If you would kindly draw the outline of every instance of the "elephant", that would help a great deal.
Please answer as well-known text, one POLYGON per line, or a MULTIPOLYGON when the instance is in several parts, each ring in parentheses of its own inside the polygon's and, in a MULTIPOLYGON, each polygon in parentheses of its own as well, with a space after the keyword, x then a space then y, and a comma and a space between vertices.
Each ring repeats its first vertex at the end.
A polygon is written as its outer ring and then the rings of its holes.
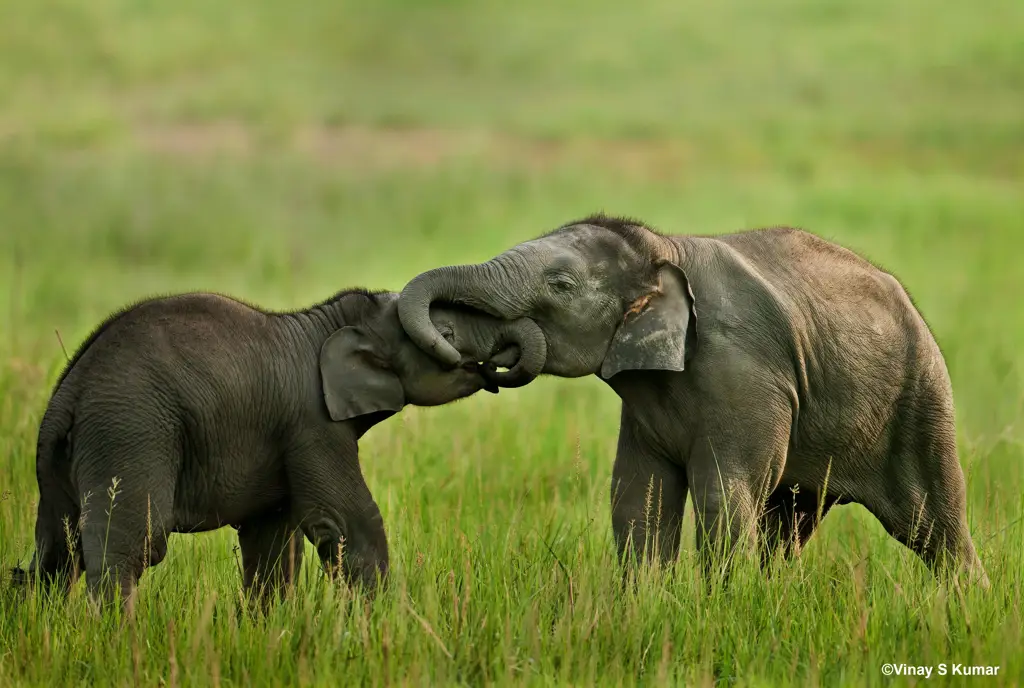
MULTIPOLYGON (((482 263, 438 267, 415 276, 400 293, 399 314, 404 328, 418 345, 447 366, 456 362, 456 353, 428 321, 428 308, 436 301, 461 304, 510 321, 533 320, 547 340, 542 374, 573 378, 595 374, 621 398, 621 414, 611 490, 611 519, 619 562, 669 564, 677 559, 686 497, 693 499, 698 560, 708 577, 728 574, 739 550, 761 558, 762 564, 798 553, 833 506, 856 502, 868 510, 891 536, 914 551, 938 578, 941 572, 961 574, 987 588, 988 579, 966 525, 966 482, 958 460, 951 381, 938 342, 900 281, 859 254, 802 229, 778 225, 718 235, 668 235, 636 219, 598 214, 573 221, 519 244, 482 263), (648 512, 660 509, 660 519, 653 523, 648 512)), ((523 370, 505 373, 511 383, 523 370)))
POLYGON ((165 557, 170 533, 201 532, 231 526, 237 529, 245 588, 257 600, 287 592, 301 566, 302 532, 316 549, 324 569, 373 596, 388 576, 389 554, 382 516, 361 473, 357 442, 371 428, 409 405, 438 406, 498 387, 482 375, 487 368, 503 365, 520 380, 541 368, 545 356, 543 335, 532 321, 511 322, 457 307, 431 310, 432 323, 461 354, 455 367, 443 366, 420 350, 403 331, 397 315, 397 293, 350 289, 303 310, 270 312, 227 296, 210 293, 190 293, 147 299, 110 316, 80 346, 57 380, 38 431, 36 474, 40 494, 35 531, 35 552, 28 570, 14 569, 15 583, 41 583, 63 594, 84 570, 91 599, 101 605, 119 595, 123 605, 132 605, 138 577, 165 557))

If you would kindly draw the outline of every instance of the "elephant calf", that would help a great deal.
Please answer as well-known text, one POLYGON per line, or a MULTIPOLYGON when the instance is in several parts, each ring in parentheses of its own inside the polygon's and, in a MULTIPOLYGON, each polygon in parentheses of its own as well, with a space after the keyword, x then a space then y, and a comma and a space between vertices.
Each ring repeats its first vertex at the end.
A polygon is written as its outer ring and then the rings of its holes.
POLYGON ((774 227, 710 236, 665 235, 638 221, 598 215, 569 223, 476 265, 443 266, 415 277, 401 293, 399 311, 405 330, 426 352, 449 364, 459 357, 430 323, 429 308, 434 301, 461 303, 516 322, 524 318, 537 322, 547 342, 541 373, 572 378, 596 374, 623 400, 617 450, 612 476, 611 516, 619 557, 671 561, 678 554, 685 501, 691 496, 697 522, 696 545, 706 565, 714 551, 734 552, 737 543, 760 541, 767 562, 778 548, 788 557, 809 538, 831 506, 857 502, 873 513, 892 536, 912 549, 935 570, 957 571, 985 586, 989 583, 967 527, 965 479, 958 460, 952 386, 941 350, 928 326, 899 281, 852 251, 799 229, 774 227), (648 521, 650 499, 654 501, 660 520, 648 521))
POLYGON ((456 365, 442 366, 419 349, 404 332, 398 318, 396 293, 350 290, 302 311, 270 313, 220 295, 197 293, 147 300, 110 317, 80 347, 58 381, 38 431, 37 477, 40 494, 35 535, 36 551, 27 573, 16 568, 15 579, 26 584, 38 574, 45 584, 63 590, 84 570, 91 595, 108 600, 119 591, 127 601, 144 569, 164 559, 169 533, 209 531, 229 524, 238 529, 246 588, 265 595, 289 584, 302 563, 300 531, 315 545, 325 568, 373 591, 387 572, 389 560, 383 520, 360 471, 356 442, 370 428, 410 404, 430 407, 496 388, 481 375, 485 367, 513 364, 510 374, 521 376, 523 366, 538 369, 544 354, 533 346, 543 338, 531 322, 511 323, 468 311, 434 309, 432 319, 450 344, 463 353, 456 365))

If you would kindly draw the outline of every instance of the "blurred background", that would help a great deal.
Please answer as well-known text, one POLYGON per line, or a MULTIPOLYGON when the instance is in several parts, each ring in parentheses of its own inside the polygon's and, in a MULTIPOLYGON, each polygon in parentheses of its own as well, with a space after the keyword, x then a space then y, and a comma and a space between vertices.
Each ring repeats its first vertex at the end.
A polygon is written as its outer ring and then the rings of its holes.
MULTIPOLYGON (((1006 0, 943 6, 921 0, 727 1, 702 5, 656 0, 637 2, 306 2, 300 10, 283 3, 120 0, 5 2, 0 41, 0 362, 16 393, 3 400, 19 418, 64 362, 56 330, 70 351, 107 312, 152 294, 195 289, 222 291, 274 308, 299 307, 348 286, 399 289, 412 275, 437 265, 485 259, 511 245, 595 210, 638 217, 669 233, 715 233, 771 224, 796 224, 859 251, 900 276, 935 329, 953 374, 966 443, 1020 442, 1024 312, 1019 303, 1024 222, 1024 3, 1006 0)), ((603 385, 542 380, 537 387, 604 396, 603 385)))
POLYGON ((192 289, 225 291, 273 308, 300 306, 348 285, 398 289, 412 276, 436 265, 485 259, 514 243, 596 210, 636 216, 669 233, 715 233, 769 224, 796 224, 862 252, 902 278, 932 324, 949 358, 969 436, 993 440, 1018 421, 1022 407, 1020 354, 1024 331, 1019 260, 1024 243, 1024 4, 1013 0, 937 6, 927 0, 644 2, 347 1, 302 3, 116 0, 11 2, 4 2, 0 38, 0 359, 19 376, 53 375, 63 359, 54 329, 71 349, 106 312, 153 293, 192 289))
MULTIPOLYGON (((64 359, 106 314, 143 297, 186 290, 221 291, 273 309, 308 305, 348 286, 399 290, 413 275, 438 265, 478 261, 595 210, 637 217, 666 233, 713 234, 775 224, 797 225, 858 251, 901 278, 936 333, 953 377, 972 526, 990 572, 1016 572, 1015 600, 974 621, 989 624, 993 644, 1016 642, 997 628, 1004 617, 1020 638, 1020 520, 1024 490, 1024 274, 1024 4, 1019 0, 937 3, 931 0, 620 1, 312 0, 297 4, 259 0, 1 0, 0 19, 0 548, 4 567, 29 557, 35 512, 34 443, 39 420, 64 359)), ((416 570, 463 571, 457 530, 493 556, 474 558, 479 586, 493 580, 495 608, 514 590, 522 602, 491 626, 536 627, 527 605, 560 609, 540 578, 507 579, 539 561, 560 577, 538 536, 565 523, 595 539, 571 570, 612 572, 606 497, 618 423, 618 399, 598 380, 542 379, 526 388, 475 397, 441 409, 412 410, 370 432, 362 446, 364 470, 387 521, 398 567, 417 599, 431 599, 435 579, 416 570)), ((776 678, 789 677, 810 644, 841 677, 847 666, 835 647, 865 658, 853 627, 795 609, 807 622, 807 644, 787 644, 789 655, 752 644, 747 618, 769 635, 781 628, 771 608, 749 607, 719 628, 694 601, 693 616, 742 658, 760 652, 776 678)), ((213 587, 230 599, 236 582, 231 535, 172 539, 170 557, 148 581, 203 580, 190 562, 214 562, 213 587)), ((830 516, 812 549, 854 565, 854 544, 868 532, 879 551, 907 554, 856 506, 830 516)), ((637 616, 636 665, 663 631, 646 612, 637 616)), ((902 598, 885 598, 879 623, 903 630, 902 598)), ((895 629, 882 648, 920 648, 921 637, 895 629)), ((613 648, 623 625, 611 618, 596 631, 613 648)), ((826 606, 834 596, 828 583, 802 599, 826 606)), ((440 632, 450 603, 423 612, 440 632)), ((184 586, 167 615, 194 599, 184 586)), ((418 651, 443 660, 429 637, 418 651)), ((128 667, 126 646, 119 646, 116 666, 128 667)), ((44 646, 22 634, 25 647, 44 646)))

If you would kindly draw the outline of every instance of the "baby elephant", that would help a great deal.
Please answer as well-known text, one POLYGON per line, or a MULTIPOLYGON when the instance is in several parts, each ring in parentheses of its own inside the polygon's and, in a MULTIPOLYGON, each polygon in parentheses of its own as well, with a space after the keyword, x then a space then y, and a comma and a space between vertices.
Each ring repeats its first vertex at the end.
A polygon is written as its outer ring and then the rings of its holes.
POLYGON ((442 405, 488 388, 481 369, 512 365, 506 375, 527 382, 543 357, 530 321, 507 322, 467 310, 434 309, 432 320, 450 343, 464 355, 454 367, 439 364, 409 340, 398 320, 396 293, 351 290, 302 311, 271 313, 214 293, 193 293, 145 301, 110 317, 81 346, 60 377, 40 425, 37 447, 37 478, 40 494, 35 535, 36 550, 28 571, 14 570, 17 582, 39 579, 63 593, 83 570, 93 599, 130 601, 141 573, 165 557, 169 533, 210 531, 229 524, 238 530, 246 589, 262 595, 285 589, 302 563, 300 531, 315 545, 325 569, 373 592, 387 573, 389 557, 382 517, 361 474, 356 444, 364 432, 408 405, 442 405))

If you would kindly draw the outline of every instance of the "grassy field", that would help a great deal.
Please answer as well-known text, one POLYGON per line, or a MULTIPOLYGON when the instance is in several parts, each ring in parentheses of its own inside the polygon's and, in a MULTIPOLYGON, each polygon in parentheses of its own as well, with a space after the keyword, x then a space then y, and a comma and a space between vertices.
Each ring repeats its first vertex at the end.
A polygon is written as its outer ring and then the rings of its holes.
POLYGON ((57 334, 70 350, 111 310, 151 294, 200 289, 227 292, 272 308, 302 306, 347 286, 400 289, 414 274, 437 265, 480 260, 592 210, 638 216, 669 233, 714 233, 770 224, 796 224, 862 252, 901 277, 937 334, 953 377, 972 531, 994 586, 988 593, 949 594, 858 505, 835 509, 806 551, 770 582, 747 566, 728 590, 702 595, 694 564, 691 511, 680 566, 625 593, 619 589, 608 514, 608 490, 618 422, 618 399, 598 379, 548 380, 436 409, 411 409, 372 430, 362 444, 363 470, 386 519, 394 566, 394 587, 369 607, 326 584, 310 565, 296 596, 257 621, 240 614, 237 543, 232 531, 171 538, 169 558, 144 576, 137 618, 91 617, 81 584, 66 605, 19 597, 0 583, 0 685, 606 685, 885 685, 909 681, 883 675, 884 663, 999 665, 999 676, 973 678, 979 686, 1023 683, 1024 515, 1024 273, 1024 3, 1014 0, 937 4, 923 0, 646 2, 309 2, 299 6, 264 2, 5 0, 0 26, 0 565, 28 564, 35 513, 34 448, 38 423, 64 358, 57 334))

